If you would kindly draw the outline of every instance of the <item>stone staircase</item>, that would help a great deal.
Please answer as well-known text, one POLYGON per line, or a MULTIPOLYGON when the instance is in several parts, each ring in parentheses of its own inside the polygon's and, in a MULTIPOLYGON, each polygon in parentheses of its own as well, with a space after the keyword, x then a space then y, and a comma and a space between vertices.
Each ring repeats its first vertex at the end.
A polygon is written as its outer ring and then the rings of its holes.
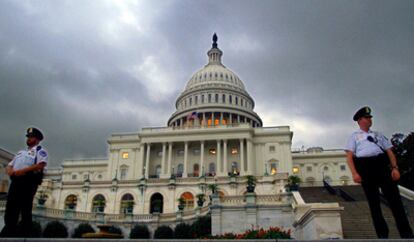
MULTIPOLYGON (((320 202, 324 203, 335 202, 339 203, 344 209, 341 213, 341 218, 344 236, 345 239, 376 239, 376 234, 373 225, 368 204, 367 204, 362 187, 358 186, 341 186, 337 187, 333 187, 337 194, 331 194, 325 187, 303 187, 298 190, 306 203, 316 203, 320 202), (347 201, 339 195, 337 195, 340 188, 356 201, 347 201)), ((384 204, 381 204, 384 217, 389 227, 390 232, 389 234, 389 238, 394 239, 400 238, 395 223, 391 210, 384 204)), ((403 202, 407 212, 412 228, 414 224, 414 202, 403 198, 403 202)))

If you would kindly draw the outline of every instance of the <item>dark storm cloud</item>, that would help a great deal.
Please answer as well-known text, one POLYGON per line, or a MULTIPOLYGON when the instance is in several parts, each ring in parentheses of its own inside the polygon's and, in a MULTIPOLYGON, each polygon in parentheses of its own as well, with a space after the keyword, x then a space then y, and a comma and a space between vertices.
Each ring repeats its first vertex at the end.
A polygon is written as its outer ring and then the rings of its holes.
POLYGON ((35 125, 43 129, 46 135, 45 144, 50 152, 53 164, 57 165, 65 158, 106 157, 106 138, 113 132, 133 132, 147 126, 164 126, 169 116, 174 110, 175 99, 183 89, 190 76, 208 62, 206 53, 210 47, 212 32, 218 32, 219 46, 224 52, 223 63, 239 75, 256 102, 256 109, 267 125, 290 125, 294 133, 294 147, 316 145, 339 149, 355 126, 351 119, 353 112, 366 103, 374 108, 375 128, 389 135, 395 132, 410 132, 413 113, 411 97, 414 86, 414 51, 412 47, 414 40, 414 3, 410 1, 167 1, 47 1, 33 2, 1 1, 0 7, 0 146, 15 153, 24 143, 23 132, 28 125, 35 125))

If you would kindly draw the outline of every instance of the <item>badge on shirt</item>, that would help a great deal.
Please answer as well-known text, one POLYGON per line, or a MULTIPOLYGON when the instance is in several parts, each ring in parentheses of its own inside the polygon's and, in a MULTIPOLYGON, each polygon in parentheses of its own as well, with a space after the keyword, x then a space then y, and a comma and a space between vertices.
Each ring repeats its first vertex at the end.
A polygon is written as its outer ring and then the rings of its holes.
POLYGON ((43 157, 46 157, 47 155, 46 151, 42 150, 40 152, 39 150, 39 155, 43 157))

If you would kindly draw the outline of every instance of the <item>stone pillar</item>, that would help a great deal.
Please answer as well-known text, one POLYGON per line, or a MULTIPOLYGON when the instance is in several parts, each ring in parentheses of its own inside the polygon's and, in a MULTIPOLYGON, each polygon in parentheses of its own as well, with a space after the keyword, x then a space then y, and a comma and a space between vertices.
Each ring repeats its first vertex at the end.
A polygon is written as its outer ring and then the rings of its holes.
POLYGON ((232 122, 232 115, 233 114, 229 113, 229 123, 231 126, 232 122))
POLYGON ((145 178, 149 178, 149 167, 150 155, 150 151, 151 145, 149 142, 147 145, 147 151, 145 165, 145 178))
POLYGON ((245 165, 244 148, 244 139, 240 139, 240 175, 243 176, 245 175, 245 165))
POLYGON ((206 126, 207 125, 205 112, 203 112, 202 117, 202 126, 206 126))
POLYGON ((223 123, 223 112, 220 112, 220 121, 219 125, 222 125, 223 123))
POLYGON ((167 174, 170 175, 171 175, 171 171, 172 155, 172 144, 170 141, 168 144, 168 161, 167 174))
POLYGON ((199 172, 199 176, 205 175, 202 173, 205 173, 204 162, 204 141, 201 141, 200 148, 200 161, 199 172))
POLYGON ((182 177, 188 177, 188 143, 187 141, 183 143, 185 144, 184 147, 184 167, 182 177))
POLYGON ((252 141, 249 139, 247 139, 247 173, 250 175, 254 174, 253 173, 253 163, 252 152, 253 154, 252 145, 252 141))
POLYGON ((145 143, 141 143, 140 146, 140 157, 138 167, 138 179, 141 179, 143 177, 144 173, 144 169, 143 169, 145 162, 145 143))
POLYGON ((217 145, 216 154, 217 158, 216 167, 216 175, 221 174, 222 170, 221 161, 221 141, 219 140, 217 140, 217 145))
POLYGON ((240 115, 237 115, 237 123, 240 124, 240 115))
POLYGON ((227 158, 228 154, 227 147, 227 140, 223 140, 223 162, 222 166, 223 174, 224 176, 228 175, 228 166, 227 162, 228 164, 227 158))
POLYGON ((162 154, 161 171, 161 177, 165 178, 165 177, 169 176, 167 175, 166 158, 166 144, 165 141, 162 145, 162 154))
POLYGON ((215 126, 215 121, 214 112, 212 112, 211 115, 212 125, 210 126, 215 126))

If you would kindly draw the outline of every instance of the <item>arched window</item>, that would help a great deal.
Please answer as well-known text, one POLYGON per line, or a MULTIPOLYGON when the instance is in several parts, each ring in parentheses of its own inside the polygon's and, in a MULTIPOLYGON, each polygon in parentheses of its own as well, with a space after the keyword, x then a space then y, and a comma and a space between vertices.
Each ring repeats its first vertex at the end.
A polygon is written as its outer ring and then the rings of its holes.
POLYGON ((65 209, 74 210, 76 209, 77 201, 77 196, 72 194, 68 196, 67 196, 65 200, 65 209))
POLYGON ((209 174, 207 175, 211 176, 215 176, 215 162, 214 164, 213 162, 209 164, 209 174))
POLYGON ((182 200, 183 198, 184 200, 184 210, 189 210, 194 208, 194 197, 190 192, 186 192, 181 195, 182 200))
POLYGON ((127 193, 128 194, 123 195, 121 199, 121 205, 120 209, 121 213, 126 214, 132 214, 133 212, 134 202, 134 198, 131 194, 127 193))
POLYGON ((180 163, 177 167, 177 177, 182 177, 183 172, 183 168, 184 168, 183 164, 180 163))
POLYGON ((163 197, 160 193, 156 193, 152 195, 150 201, 150 212, 151 214, 155 212, 158 213, 163 213, 163 197))
POLYGON ((92 203, 92 212, 99 213, 103 213, 105 209, 106 203, 105 197, 103 195, 99 194, 98 194, 93 198, 92 203))

